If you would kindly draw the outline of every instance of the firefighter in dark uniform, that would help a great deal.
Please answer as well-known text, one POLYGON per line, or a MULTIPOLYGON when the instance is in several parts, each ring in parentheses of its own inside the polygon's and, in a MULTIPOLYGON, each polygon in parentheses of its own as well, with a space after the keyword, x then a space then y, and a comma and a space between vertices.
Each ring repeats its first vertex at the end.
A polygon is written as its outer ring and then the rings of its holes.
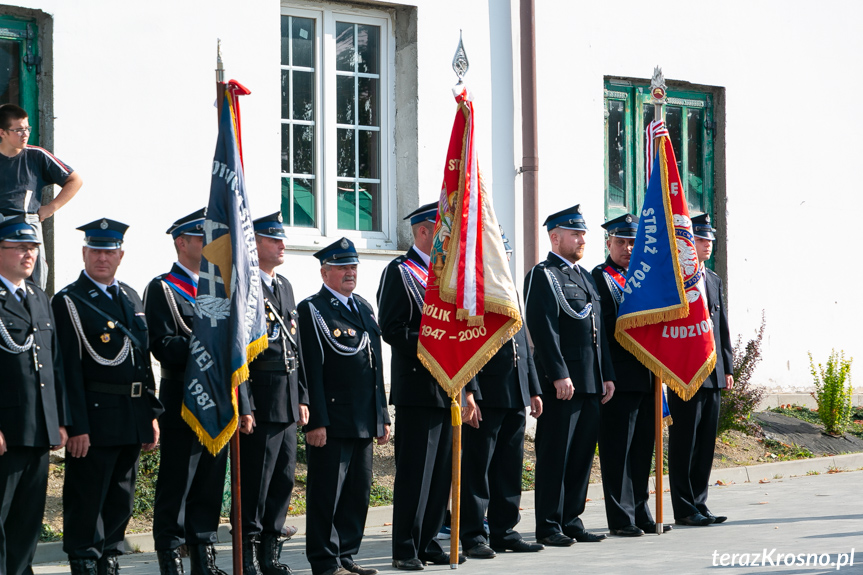
POLYGON ((545 222, 553 248, 546 260, 536 265, 525 278, 525 318, 534 346, 534 357, 543 393, 544 413, 537 423, 536 442, 536 535, 538 542, 553 546, 568 546, 576 542, 601 542, 607 536, 586 531, 579 516, 584 511, 589 479, 598 436, 600 399, 605 404, 614 394, 614 372, 601 319, 602 307, 593 278, 576 263, 583 257, 586 227, 579 205, 577 205, 547 217, 545 222))
MULTIPOLYGON (((395 434, 395 465, 393 528, 393 567, 405 570, 422 570, 425 562, 442 565, 450 564, 449 553, 445 551, 436 536, 444 522, 450 492, 452 447, 451 399, 416 356, 434 227, 438 204, 434 202, 420 207, 404 218, 410 220, 414 243, 407 253, 390 262, 383 272, 377 295, 383 340, 391 346, 390 404, 394 405, 397 430, 395 434)), ((465 388, 470 391, 477 390, 474 380, 465 388)))
MULTIPOLYGON (((647 532, 654 533, 656 528, 649 506, 649 478, 654 447, 654 410, 653 375, 638 359, 620 345, 614 337, 619 305, 639 222, 637 216, 625 214, 608 221, 602 226, 607 232, 606 246, 610 252, 605 262, 595 267, 591 272, 602 300, 602 320, 616 377, 614 398, 601 406, 599 453, 607 521, 611 534, 621 536, 639 536, 647 532)), ((665 531, 670 530, 671 525, 663 525, 665 531)))
MULTIPOLYGON (((542 412, 541 389, 527 339, 527 329, 523 326, 489 361, 476 375, 480 391, 474 416, 463 429, 461 528, 460 538, 467 557, 475 558, 494 558, 497 552, 509 550, 516 552, 536 552, 544 549, 544 545, 526 542, 514 528, 519 522, 526 419, 525 408, 529 406, 531 415, 538 418, 542 412), (486 512, 488 516, 489 540, 485 536, 483 522, 486 512)), ((513 251, 502 231, 502 236, 508 260, 513 251)))
POLYGON ((280 211, 253 221, 258 255, 268 332, 268 346, 249 366, 248 395, 240 393, 240 430, 243 542, 244 575, 288 575, 293 571, 279 560, 283 539, 296 533, 296 527, 285 525, 294 483, 297 443, 297 425, 304 425, 308 420, 308 400, 306 382, 299 362, 301 346, 298 331, 297 311, 292 286, 288 280, 275 272, 275 268, 284 262, 285 234, 280 211))
POLYGON ((114 278, 124 254, 122 244, 127 225, 108 219, 100 219, 78 228, 86 233, 83 250, 84 270, 77 280, 57 293, 52 301, 62 356, 67 393, 73 422, 68 427, 67 454, 63 494, 64 508, 64 551, 68 554, 73 575, 116 574, 119 570, 117 556, 123 554, 125 529, 132 514, 135 483, 140 451, 154 449, 159 439, 158 417, 163 410, 156 396, 148 346, 148 333, 142 301, 133 289, 114 278))
POLYGON ((704 277, 707 296, 707 303, 713 330, 716 352, 716 366, 692 398, 685 402, 674 393, 668 395, 669 408, 673 423, 669 428, 668 462, 671 499, 675 521, 678 525, 703 526, 726 521, 727 516, 717 516, 710 512, 706 504, 710 473, 712 469, 720 408, 721 389, 731 389, 733 385, 733 353, 727 315, 722 293, 722 282, 718 275, 703 265, 711 256, 715 237, 709 215, 702 214, 692 218, 692 222, 696 251, 704 277))
POLYGON ((67 438, 65 426, 70 422, 64 390, 63 377, 54 319, 47 296, 30 278, 39 255, 40 243, 35 228, 25 221, 24 216, 16 216, 0 223, 0 372, 3 376, 0 380, 0 572, 9 575, 32 573, 31 565, 40 535, 48 482, 49 449, 56 450, 64 446, 67 438))
POLYGON ((215 458, 202 445, 194 432, 182 418, 181 411, 184 395, 184 377, 193 320, 201 256, 205 212, 203 208, 176 221, 166 232, 172 236, 177 256, 170 272, 156 277, 150 283, 144 293, 144 304, 149 333, 150 350, 161 366, 159 397, 165 409, 159 420, 161 434, 159 475, 157 481, 154 508, 153 533, 161 575, 175 575, 184 573, 179 551, 181 544, 188 547, 192 575, 225 575, 215 564, 215 547, 221 511, 228 449, 223 449, 215 458))
POLYGON ((321 261, 321 274, 324 284, 320 292, 302 301, 298 308, 310 402, 309 422, 305 428, 308 460, 306 553, 314 575, 374 575, 378 570, 362 567, 353 560, 360 547, 368 508, 372 479, 373 439, 381 446, 388 442, 390 427, 383 378, 380 332, 371 305, 355 293, 359 260, 353 243, 344 238, 314 254, 321 261))

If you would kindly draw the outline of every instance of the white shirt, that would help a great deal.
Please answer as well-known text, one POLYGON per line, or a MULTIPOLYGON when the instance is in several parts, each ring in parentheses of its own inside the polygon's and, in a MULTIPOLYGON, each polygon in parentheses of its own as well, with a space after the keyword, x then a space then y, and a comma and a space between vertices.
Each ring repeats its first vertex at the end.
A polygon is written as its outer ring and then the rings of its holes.
MULTIPOLYGON (((354 299, 345 296, 338 292, 332 289, 325 284, 323 284, 325 288, 331 292, 343 305, 347 306, 350 311, 352 309, 348 302, 349 299, 354 299)), ((354 300, 355 309, 360 309, 354 300)))
MULTIPOLYGON (((88 278, 98 287, 111 299, 114 297, 107 291, 108 285, 99 282, 94 279, 88 274, 86 270, 84 270, 83 274, 88 278)), ((119 286, 118 282, 115 277, 111 286, 115 285, 119 286)))
POLYGON ((193 272, 183 265, 178 261, 177 260, 176 265, 179 267, 184 271, 193 279, 196 284, 199 282, 199 274, 193 272))
POLYGON ((571 268, 575 269, 577 265, 577 262, 572 263, 565 259, 564 257, 557 253, 552 251, 551 253, 552 253, 558 257, 571 268))
POLYGON ((260 271, 260 277, 270 290, 274 289, 273 288, 273 285, 274 277, 268 274, 262 270, 258 270, 260 271))
POLYGON ((16 298, 20 303, 21 299, 16 293, 17 289, 24 289, 25 285, 25 281, 22 279, 18 285, 13 284, 10 280, 1 275, 0 276, 0 281, 8 288, 11 293, 15 295, 16 298))
POLYGON ((425 265, 427 269, 430 263, 430 255, 426 254, 419 249, 416 245, 413 245, 413 249, 419 254, 425 265))

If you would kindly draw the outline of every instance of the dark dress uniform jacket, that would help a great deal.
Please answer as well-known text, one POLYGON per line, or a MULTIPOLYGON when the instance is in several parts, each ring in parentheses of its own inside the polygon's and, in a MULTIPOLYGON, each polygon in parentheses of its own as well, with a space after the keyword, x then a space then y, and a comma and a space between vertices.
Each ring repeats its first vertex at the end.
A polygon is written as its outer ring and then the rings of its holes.
POLYGON ((448 408, 451 403, 450 399, 428 370, 422 364, 416 355, 422 314, 421 309, 426 290, 417 282, 403 276, 405 272, 400 264, 409 258, 424 269, 426 265, 413 246, 407 253, 396 258, 388 264, 381 279, 377 296, 383 340, 391 346, 391 380, 390 403, 397 406, 437 407, 448 408))
MULTIPOLYGON (((60 444, 59 427, 68 425, 71 420, 66 399, 64 381, 54 318, 47 296, 29 278, 25 283, 29 312, 13 293, 9 292, 4 284, 0 283, 0 320, 11 338, 16 344, 21 345, 31 333, 34 337, 33 348, 28 351, 15 354, 0 350, 0 418, 0 428, 8 446, 46 447, 60 444), (40 366, 47 366, 37 372, 34 363, 33 349, 35 349, 40 366)), ((7 347, 1 339, 0 345, 7 347)))
POLYGON ((620 344, 615 337, 615 332, 619 306, 618 301, 613 295, 603 272, 606 266, 610 266, 626 277, 626 270, 615 264, 609 256, 604 263, 597 266, 591 272, 599 294, 602 299, 602 320, 615 373, 615 391, 639 391, 648 392, 652 390, 653 374, 640 361, 620 344))
POLYGON ((554 381, 570 377, 576 394, 602 394, 602 382, 616 379, 601 319, 602 313, 601 299, 592 277, 578 266, 574 269, 551 251, 546 260, 534 267, 525 279, 526 309, 525 314, 529 331, 534 344, 536 364, 543 393, 555 395, 554 381), (572 317, 565 312, 558 298, 555 281, 569 307, 576 312, 581 312, 589 302, 593 306, 594 322, 589 316, 580 320, 572 317))
POLYGON ((733 349, 731 344, 727 313, 722 298, 722 282, 719 275, 704 266, 708 308, 713 326, 713 331, 717 356, 716 365, 714 370, 703 383, 701 387, 726 389, 726 375, 733 374, 733 349))
POLYGON ((523 326, 511 340, 504 344, 501 348, 478 373, 477 377, 480 393, 475 399, 481 408, 522 409, 530 405, 530 398, 542 394, 533 358, 530 352, 526 334, 526 330, 523 326))
POLYGON ((275 274, 272 291, 262 280, 263 295, 268 305, 265 309, 270 336, 277 331, 280 335, 270 340, 267 349, 257 356, 249 366, 250 371, 248 400, 250 409, 254 411, 256 421, 286 423, 290 424, 299 420, 299 404, 309 404, 308 392, 303 370, 298 366, 302 350, 302 343, 297 332, 297 309, 291 284, 283 276, 275 274), (284 339, 281 336, 283 329, 276 319, 270 319, 270 305, 274 307, 289 330, 284 339), (286 355, 295 368, 289 375, 284 367, 286 355), (273 291, 279 292, 277 298, 273 291))
POLYGON ((339 301, 325 286, 320 292, 300 302, 298 308, 309 399, 309 421, 306 431, 326 426, 328 437, 361 438, 380 437, 384 435, 384 425, 390 423, 386 401, 381 360, 380 330, 370 304, 356 294, 352 295, 358 307, 359 317, 339 301), (367 380, 369 377, 375 381, 374 389, 354 384, 355 380, 367 380), (368 337, 369 345, 354 354, 363 341, 364 337, 368 337))
POLYGON ((73 422, 67 429, 69 437, 90 433, 90 444, 96 446, 111 446, 150 443, 154 440, 152 422, 162 411, 162 407, 154 392, 155 388, 147 345, 148 333, 142 302, 135 291, 121 281, 119 302, 111 299, 82 272, 78 279, 55 295, 52 302, 60 339, 66 385, 73 422), (124 346, 124 335, 116 325, 117 321, 122 322, 145 349, 141 350, 130 349, 128 357, 120 365, 113 367, 101 365, 94 360, 86 348, 86 343, 100 356, 106 359, 114 359, 124 346), (141 397, 89 390, 89 382, 130 387, 133 382, 142 382, 141 397), (81 341, 67 305, 67 297, 74 305, 87 342, 81 341), (107 320, 77 298, 88 301, 113 318, 116 326, 110 327, 107 320))

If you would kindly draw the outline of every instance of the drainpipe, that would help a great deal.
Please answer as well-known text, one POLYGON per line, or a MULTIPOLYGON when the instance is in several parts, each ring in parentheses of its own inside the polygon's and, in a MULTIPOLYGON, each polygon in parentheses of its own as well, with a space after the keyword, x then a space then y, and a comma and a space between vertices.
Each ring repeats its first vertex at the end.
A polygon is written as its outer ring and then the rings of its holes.
POLYGON ((535 30, 534 26, 535 10, 534 0, 520 0, 521 72, 522 130, 523 161, 521 166, 523 190, 523 245, 524 269, 528 270, 539 262, 538 239, 538 172, 539 168, 537 126, 535 48, 535 30))

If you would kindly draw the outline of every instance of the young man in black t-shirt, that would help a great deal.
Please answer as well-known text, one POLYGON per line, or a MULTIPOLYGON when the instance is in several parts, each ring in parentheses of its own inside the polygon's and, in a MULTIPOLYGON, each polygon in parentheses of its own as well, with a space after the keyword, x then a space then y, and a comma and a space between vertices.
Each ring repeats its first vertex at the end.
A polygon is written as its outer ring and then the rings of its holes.
MULTIPOLYGON (((13 104, 0 105, 0 216, 7 218, 23 214, 27 217, 28 222, 36 228, 40 242, 42 241, 41 222, 50 217, 76 194, 83 183, 81 177, 68 166, 43 148, 27 145, 31 129, 26 111, 13 104), (61 185, 61 189, 54 199, 42 206, 42 189, 49 184, 61 185)), ((47 280, 47 263, 44 250, 40 250, 40 256, 31 278, 44 290, 47 280)))

